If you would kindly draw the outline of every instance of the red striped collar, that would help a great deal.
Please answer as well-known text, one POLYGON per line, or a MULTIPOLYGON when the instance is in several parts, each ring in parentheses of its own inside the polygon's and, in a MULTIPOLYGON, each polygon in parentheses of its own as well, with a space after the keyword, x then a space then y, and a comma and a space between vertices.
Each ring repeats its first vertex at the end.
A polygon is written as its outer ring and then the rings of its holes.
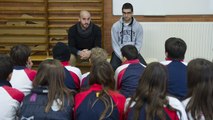
POLYGON ((91 85, 89 89, 93 91, 99 91, 103 89, 102 85, 96 84, 92 84, 94 85, 91 85))
POLYGON ((68 61, 63 61, 65 62, 61 62, 61 63, 63 66, 67 66, 70 65, 68 61))
POLYGON ((122 63, 124 64, 130 64, 139 63, 140 62, 139 59, 136 59, 132 60, 127 60, 122 63))

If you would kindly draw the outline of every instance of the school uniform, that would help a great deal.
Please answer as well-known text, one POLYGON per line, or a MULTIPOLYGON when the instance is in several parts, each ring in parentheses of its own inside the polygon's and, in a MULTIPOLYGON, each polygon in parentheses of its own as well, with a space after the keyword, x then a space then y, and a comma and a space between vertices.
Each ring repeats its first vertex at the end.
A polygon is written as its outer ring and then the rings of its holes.
POLYGON ((168 85, 167 90, 168 94, 169 94, 177 98, 181 101, 185 98, 188 90, 187 85, 187 63, 183 62, 184 61, 171 60, 168 60, 160 62, 167 67, 168 71, 168 78, 167 87, 168 85))
POLYGON ((35 77, 36 73, 36 71, 28 68, 24 66, 14 66, 14 67, 11 78, 10 82, 13 88, 15 88, 24 93, 25 96, 29 94, 32 88, 32 83, 35 77))
POLYGON ((89 82, 90 72, 86 72, 88 73, 84 73, 82 76, 81 83, 81 88, 88 88, 89 86, 89 82))
MULTIPOLYGON (((191 97, 188 98, 182 101, 182 103, 185 109, 186 109, 187 105, 189 102, 191 98, 191 97)), ((187 113, 188 119, 191 120, 195 120, 192 116, 190 111, 188 112, 187 113)), ((204 113, 200 113, 201 117, 199 120, 205 120, 205 118, 203 114, 204 113)))
MULTIPOLYGON (((166 106, 165 105, 163 109, 164 111, 162 112, 166 113, 166 120, 188 120, 185 110, 182 104, 177 98, 169 96, 167 96, 167 100, 168 100, 170 106, 176 110, 172 110, 170 109, 166 106)), ((127 120, 133 120, 135 104, 135 102, 133 102, 130 106, 130 108, 128 109, 126 108, 127 111, 127 120)), ((146 118, 146 110, 145 112, 146 101, 145 103, 142 107, 139 114, 139 120, 145 120, 146 118)), ((127 108, 127 106, 129 103, 130 99, 128 100, 127 100, 125 104, 126 104, 126 106, 127 108)), ((160 120, 156 116, 154 120, 160 120)))
POLYGON ((66 62, 61 62, 64 67, 65 73, 66 74, 65 81, 65 85, 70 89, 72 89, 78 91, 80 88, 80 80, 82 75, 80 69, 76 67, 70 66, 68 62, 69 61, 64 61, 66 62))
POLYGON ((45 112, 45 108, 48 102, 48 87, 46 86, 40 86, 36 88, 33 88, 31 93, 24 98, 23 103, 20 108, 19 117, 22 120, 72 120, 72 109, 73 105, 72 101, 69 101, 69 99, 65 97, 64 102, 64 106, 62 106, 62 100, 56 97, 51 106, 49 112, 45 112), (63 107, 62 108, 62 109, 59 108, 63 107))
POLYGON ((20 91, 14 88, 12 88, 9 82, 5 80, 6 81, 0 80, 0 99, 1 97, 0 101, 1 105, 0 110, 0 120, 15 120, 17 112, 24 97, 24 94, 20 91))
MULTIPOLYGON (((101 85, 95 84, 93 85, 91 85, 89 89, 80 93, 78 93, 75 97, 74 117, 77 120, 84 120, 88 119, 95 120, 99 120, 100 117, 105 108, 105 106, 103 102, 99 99, 98 99, 100 91, 103 89, 101 85)), ((109 90, 108 92, 113 102, 113 109, 111 105, 108 112, 107 110, 107 112, 105 118, 105 120, 112 120, 110 119, 119 120, 123 120, 124 108, 125 101, 125 97, 117 92, 109 90), (109 110, 114 109, 111 111, 109 110)), ((106 104, 109 105, 111 104, 106 104)))
POLYGON ((141 64, 139 60, 137 59, 133 60, 129 60, 125 62, 120 66, 116 69, 115 74, 115 78, 117 90, 119 90, 121 94, 123 94, 127 99, 127 97, 131 97, 134 94, 138 84, 139 80, 142 75, 145 68, 145 65, 141 64))

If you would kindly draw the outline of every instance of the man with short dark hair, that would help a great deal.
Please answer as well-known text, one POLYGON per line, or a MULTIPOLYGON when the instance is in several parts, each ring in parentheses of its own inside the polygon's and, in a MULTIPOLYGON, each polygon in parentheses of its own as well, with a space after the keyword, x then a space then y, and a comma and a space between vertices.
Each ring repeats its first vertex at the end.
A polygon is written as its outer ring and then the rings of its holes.
MULTIPOLYGON (((122 14, 123 14, 119 21, 113 24, 111 31, 112 43, 113 51, 110 63, 115 71, 117 67, 121 65, 122 61, 122 57, 120 49, 124 46, 129 44, 132 45, 136 46, 137 50, 140 51, 142 46, 143 33, 143 29, 142 27, 136 20, 133 16, 133 6, 129 3, 125 3, 122 7, 122 14)), ((146 63, 142 56, 139 54, 138 54, 140 62, 146 65, 146 63)))

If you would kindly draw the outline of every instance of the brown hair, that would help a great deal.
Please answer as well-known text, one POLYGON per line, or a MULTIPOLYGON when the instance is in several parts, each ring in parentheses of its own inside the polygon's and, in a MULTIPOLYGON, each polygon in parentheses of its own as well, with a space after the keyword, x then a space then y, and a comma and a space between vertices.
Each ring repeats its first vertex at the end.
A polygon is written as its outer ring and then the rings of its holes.
POLYGON ((45 112, 48 112, 50 109, 52 105, 54 100, 57 98, 61 100, 62 102, 62 104, 57 103, 62 107, 59 109, 62 109, 64 105, 65 99, 68 99, 72 105, 73 102, 72 99, 71 91, 67 88, 66 88, 64 84, 65 74, 64 69, 59 60, 53 59, 55 60, 50 59, 52 60, 46 60, 41 63, 38 68, 37 74, 33 82, 33 87, 44 86, 48 86, 48 102, 45 108, 45 112))
POLYGON ((135 95, 132 97, 128 106, 129 106, 135 101, 136 103, 134 109, 134 120, 135 120, 139 119, 139 115, 141 108, 145 105, 146 118, 147 120, 151 120, 157 117, 162 120, 166 118, 166 114, 162 111, 164 111, 163 108, 164 105, 168 105, 168 102, 166 98, 167 80, 168 80, 167 75, 167 71, 164 65, 161 64, 157 62, 152 62, 154 63, 151 63, 146 67, 144 72, 142 76, 139 81, 138 87, 137 87, 135 95))
POLYGON ((95 63, 103 61, 107 61, 108 53, 106 52, 107 51, 102 48, 96 47, 91 49, 91 54, 90 58, 91 64, 95 64, 95 63))
POLYGON ((95 100, 94 104, 99 100, 100 100, 104 103, 105 107, 104 111, 103 111, 101 116, 100 116, 99 120, 101 120, 107 117, 108 116, 110 116, 113 111, 114 105, 113 101, 108 91, 110 90, 114 90, 115 87, 114 72, 110 64, 106 61, 101 61, 103 62, 99 62, 92 66, 91 71, 90 77, 89 81, 90 85, 97 84, 101 85, 103 88, 101 92, 100 90, 100 94, 96 101, 95 100), (107 116, 108 111, 110 111, 108 115, 107 116))
POLYGON ((200 119, 201 117, 201 113, 203 114, 206 120, 212 120, 213 118, 213 86, 213 63, 210 62, 210 61, 203 59, 199 58, 191 61, 189 63, 187 67, 188 83, 189 90, 188 97, 191 97, 186 107, 186 112, 191 112, 193 119, 200 119))
POLYGON ((29 58, 31 54, 31 50, 28 46, 20 44, 21 45, 16 45, 12 47, 10 51, 10 55, 15 66, 26 66, 28 59, 29 58))

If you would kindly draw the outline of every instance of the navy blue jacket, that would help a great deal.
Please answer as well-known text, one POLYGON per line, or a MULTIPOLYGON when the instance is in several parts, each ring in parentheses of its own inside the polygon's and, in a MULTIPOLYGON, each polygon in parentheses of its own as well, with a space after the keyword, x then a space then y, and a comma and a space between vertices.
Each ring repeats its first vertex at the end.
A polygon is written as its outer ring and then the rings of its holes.
POLYGON ((175 60, 168 60, 164 62, 160 62, 165 65, 166 65, 166 66, 168 70, 168 79, 169 79, 167 83, 167 88, 168 86, 167 90, 168 94, 177 98, 181 101, 186 97, 188 89, 187 86, 187 66, 186 66, 187 64, 183 62, 175 60))
POLYGON ((127 61, 122 65, 116 69, 115 73, 115 77, 116 83, 117 88, 120 92, 122 94, 127 98, 133 96, 138 85, 139 80, 141 77, 145 68, 146 67, 142 64, 140 62, 137 58, 136 60, 131 60, 127 61))
MULTIPOLYGON (((98 100, 98 96, 101 90, 102 90, 102 86, 97 84, 93 84, 95 85, 91 85, 89 89, 85 91, 78 93, 75 97, 74 117, 77 120, 88 120, 86 119, 93 120, 99 120, 100 117, 105 108, 105 106, 103 102, 99 99, 98 100)), ((125 99, 126 101, 125 97, 117 92, 109 90, 108 89, 109 94, 113 101, 114 107, 113 105, 112 112, 110 111, 107 112, 107 115, 104 120, 123 120, 124 109, 125 99)), ((106 104, 109 105, 111 104, 106 104)), ((111 105, 110 107, 112 107, 111 105)))
POLYGON ((59 110, 58 106, 57 108, 57 104, 53 104, 51 107, 49 112, 45 113, 45 108, 47 104, 48 97, 47 95, 48 91, 47 88, 43 87, 38 87, 40 88, 33 89, 31 93, 24 98, 23 103, 20 109, 20 111, 19 118, 25 120, 25 119, 29 119, 31 118, 37 120, 72 120, 72 106, 73 108, 71 101, 65 100, 64 107, 62 110, 59 110))
MULTIPOLYGON (((168 109, 167 107, 164 107, 164 111, 162 112, 164 112, 166 116, 166 120, 179 120, 178 116, 177 115, 176 111, 168 109)), ((146 105, 147 104, 143 105, 139 113, 139 119, 137 120, 146 120, 146 114, 145 107, 146 105)), ((128 112, 127 116, 127 120, 133 120, 134 118, 134 111, 135 107, 133 107, 129 109, 128 112)), ((159 118, 155 116, 156 117, 152 120, 161 120, 159 118)))

